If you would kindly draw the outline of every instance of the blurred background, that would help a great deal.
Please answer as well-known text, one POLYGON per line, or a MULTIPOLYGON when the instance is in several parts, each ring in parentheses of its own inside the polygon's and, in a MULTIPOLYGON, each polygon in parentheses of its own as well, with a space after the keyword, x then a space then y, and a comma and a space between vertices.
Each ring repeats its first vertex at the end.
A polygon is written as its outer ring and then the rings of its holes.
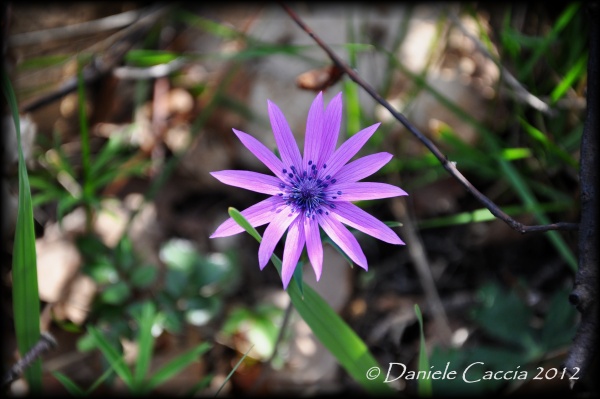
MULTIPOLYGON (((380 220, 402 223, 394 229, 408 245, 395 247, 356 231, 370 266, 368 273, 353 266, 334 248, 326 244, 323 276, 317 284, 309 264, 303 276, 362 338, 381 365, 400 361, 414 371, 419 351, 419 327, 413 306, 418 303, 424 315, 424 332, 430 364, 441 370, 448 361, 456 371, 480 360, 491 370, 530 370, 560 368, 577 327, 577 314, 567 301, 576 269, 577 232, 519 233, 495 218, 443 169, 430 152, 360 87, 332 67, 329 58, 277 3, 252 3, 203 6, 188 2, 172 4, 123 2, 8 3, 3 22, 5 59, 20 108, 23 143, 33 196, 42 330, 51 332, 60 346, 44 356, 44 386, 47 392, 67 392, 55 373, 60 372, 82 387, 88 387, 110 367, 91 339, 87 327, 96 326, 132 363, 138 354, 136 308, 151 302, 157 311, 151 330, 155 339, 150 373, 201 344, 209 345, 198 359, 154 390, 159 394, 271 394, 313 395, 356 391, 357 386, 294 311, 287 313, 289 299, 272 264, 260 272, 257 259, 258 243, 246 233, 215 239, 207 238, 227 217, 228 206, 243 210, 266 196, 223 185, 208 172, 232 168, 269 172, 234 136, 232 127, 247 132, 274 150, 275 144, 267 114, 267 98, 280 106, 300 144, 303 140, 307 111, 317 91, 324 90, 325 102, 343 91, 344 110, 340 142, 372 123, 383 123, 360 154, 389 151, 395 158, 370 179, 401 186, 410 196, 357 204, 380 220), (244 354, 248 353, 229 380, 225 378, 244 354)), ((579 148, 585 108, 588 22, 584 4, 504 3, 296 3, 289 3, 302 20, 380 94, 436 144, 477 188, 524 225, 579 221, 579 148)), ((11 300, 11 259, 18 188, 16 146, 11 119, 6 112, 3 123, 8 136, 3 168, 2 282, 4 366, 17 361, 11 300)), ((434 395, 456 394, 568 392, 569 380, 558 378, 536 380, 494 380, 473 384, 447 380, 433 381, 434 395)), ((123 382, 112 374, 94 393, 126 392, 123 382)), ((397 380, 392 386, 407 396, 416 393, 415 381, 397 380)), ((11 393, 23 392, 22 380, 12 384, 11 393)))

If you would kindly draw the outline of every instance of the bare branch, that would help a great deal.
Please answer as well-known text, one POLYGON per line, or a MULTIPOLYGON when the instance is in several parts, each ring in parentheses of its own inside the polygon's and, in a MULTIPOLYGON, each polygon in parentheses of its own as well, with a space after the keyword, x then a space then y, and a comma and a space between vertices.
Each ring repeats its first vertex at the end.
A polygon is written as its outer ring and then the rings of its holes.
POLYGON ((511 228, 521 233, 536 232, 543 232, 553 230, 578 230, 578 224, 562 222, 545 225, 535 225, 529 226, 521 223, 512 218, 498 207, 494 202, 487 197, 471 184, 457 169, 455 163, 449 161, 436 145, 419 131, 416 127, 412 125, 404 115, 396 110, 384 99, 326 44, 319 36, 314 33, 291 8, 284 4, 280 3, 289 16, 325 51, 335 65, 341 69, 356 83, 360 86, 375 100, 384 107, 421 142, 426 146, 429 150, 439 161, 446 171, 461 183, 465 188, 469 192, 493 214, 494 216, 508 224, 511 228))
POLYGON ((598 51, 600 31, 597 24, 598 12, 598 2, 590 2, 587 7, 589 17, 590 35, 589 45, 587 101, 588 107, 581 143, 580 172, 581 198, 581 217, 579 237, 579 266, 575 279, 574 288, 569 298, 581 314, 580 324, 564 366, 572 375, 576 375, 588 389, 597 393, 599 384, 597 379, 598 357, 598 269, 599 262, 598 251, 598 173, 600 165, 598 159, 598 80, 599 66, 598 51))

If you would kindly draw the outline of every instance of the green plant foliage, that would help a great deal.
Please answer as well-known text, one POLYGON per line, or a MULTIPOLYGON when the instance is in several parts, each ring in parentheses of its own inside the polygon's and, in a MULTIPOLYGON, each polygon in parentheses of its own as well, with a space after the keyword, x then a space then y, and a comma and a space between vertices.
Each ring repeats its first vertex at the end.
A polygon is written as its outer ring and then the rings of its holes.
MULTIPOLYGON (((40 340, 40 302, 38 290, 37 267, 33 213, 33 209, 27 169, 25 162, 21 140, 20 120, 16 98, 6 71, 2 67, 2 82, 3 90, 13 116, 18 147, 18 175, 19 183, 18 210, 13 249, 12 281, 14 322, 19 352, 23 356, 40 340)), ((42 371, 41 362, 38 358, 23 372, 32 392, 39 393, 42 387, 42 371)))
POLYGON ((273 305, 259 305, 252 309, 244 307, 237 307, 230 312, 221 329, 221 331, 225 336, 230 337, 241 334, 247 338, 255 353, 259 356, 260 360, 267 360, 274 352, 277 339, 283 315, 283 310, 273 305))
POLYGON ((153 331, 157 318, 155 305, 150 302, 144 302, 132 311, 133 318, 136 322, 138 331, 136 340, 139 350, 133 369, 125 363, 122 352, 119 347, 114 345, 100 330, 93 326, 88 326, 89 339, 93 347, 98 348, 107 360, 110 366, 103 375, 99 377, 91 387, 84 391, 65 375, 58 373, 52 373, 65 387, 71 393, 78 396, 88 396, 108 378, 112 372, 116 373, 133 395, 147 395, 159 386, 181 372, 192 363, 196 361, 212 347, 209 343, 202 343, 191 350, 173 359, 151 375, 148 376, 154 349, 154 340, 153 331))
POLYGON ((559 349, 569 344, 575 332, 576 312, 565 299, 568 294, 569 289, 559 289, 550 300, 541 327, 535 327, 536 314, 514 290, 508 291, 493 283, 482 286, 479 292, 479 306, 473 311, 473 320, 486 336, 497 341, 497 345, 481 345, 474 347, 466 346, 446 350, 435 347, 429 362, 437 370, 443 370, 446 364, 458 373, 455 379, 439 379, 433 381, 433 394, 464 395, 475 395, 499 393, 501 389, 513 384, 532 379, 537 373, 536 367, 543 358, 545 354, 559 349), (511 372, 506 380, 501 373, 502 379, 486 378, 486 372, 511 372))
MULTIPOLYGON (((383 382, 384 377, 380 374, 377 378, 371 379, 367 378, 366 374, 371 368, 379 366, 366 345, 360 338, 326 302, 310 286, 305 285, 302 293, 297 284, 289 284, 287 291, 295 308, 309 326, 315 335, 332 354, 355 381, 371 394, 383 394, 391 392, 390 388, 383 382)), ((229 215, 252 236, 260 242, 263 238, 235 208, 229 208, 229 215)), ((274 254, 270 259, 280 274, 281 272, 281 260, 274 254)))

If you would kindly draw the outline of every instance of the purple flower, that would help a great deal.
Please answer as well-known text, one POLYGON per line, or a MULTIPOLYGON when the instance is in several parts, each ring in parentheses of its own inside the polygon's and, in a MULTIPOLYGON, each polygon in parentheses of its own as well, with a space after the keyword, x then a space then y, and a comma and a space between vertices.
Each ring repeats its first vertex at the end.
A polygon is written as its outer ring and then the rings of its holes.
MULTIPOLYGON (((357 265, 367 270, 368 266, 366 258, 357 240, 344 224, 388 243, 402 245, 403 241, 386 225, 351 202, 407 195, 401 188, 384 183, 359 181, 373 174, 390 161, 392 155, 385 152, 369 155, 347 163, 364 145, 377 129, 379 123, 361 130, 336 149, 342 115, 342 101, 340 92, 324 110, 322 93, 318 93, 309 110, 306 126, 304 153, 302 157, 289 126, 281 110, 272 102, 268 100, 268 111, 275 139, 281 158, 276 157, 270 150, 253 137, 233 128, 234 133, 248 149, 273 172, 274 176, 250 171, 228 170, 210 173, 222 183, 269 195, 270 197, 242 211, 242 215, 255 227, 267 224, 258 253, 259 263, 261 270, 266 266, 277 244, 287 229, 282 264, 282 278, 284 289, 286 289, 306 243, 308 257, 318 280, 322 274, 323 252, 319 226, 357 265)), ((211 238, 229 236, 245 231, 230 217, 216 229, 211 238)))

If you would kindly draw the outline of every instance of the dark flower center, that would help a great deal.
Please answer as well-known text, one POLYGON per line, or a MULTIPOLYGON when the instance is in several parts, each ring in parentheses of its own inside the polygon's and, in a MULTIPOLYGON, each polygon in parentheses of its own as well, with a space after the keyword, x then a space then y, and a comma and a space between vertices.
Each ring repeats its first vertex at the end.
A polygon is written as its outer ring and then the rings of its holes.
MULTIPOLYGON (((329 200, 330 189, 331 185, 335 184, 336 180, 327 175, 322 179, 319 174, 316 166, 312 161, 308 161, 309 169, 305 170, 299 171, 293 165, 288 169, 281 170, 286 176, 286 180, 280 184, 282 191, 279 195, 285 200, 286 205, 291 205, 293 212, 298 211, 304 213, 306 217, 314 219, 315 213, 328 215, 329 211, 322 209, 324 206, 334 210, 335 204, 329 200)), ((343 192, 337 191, 330 199, 335 199, 343 192)), ((321 169, 325 171, 328 165, 324 164, 321 169)))

